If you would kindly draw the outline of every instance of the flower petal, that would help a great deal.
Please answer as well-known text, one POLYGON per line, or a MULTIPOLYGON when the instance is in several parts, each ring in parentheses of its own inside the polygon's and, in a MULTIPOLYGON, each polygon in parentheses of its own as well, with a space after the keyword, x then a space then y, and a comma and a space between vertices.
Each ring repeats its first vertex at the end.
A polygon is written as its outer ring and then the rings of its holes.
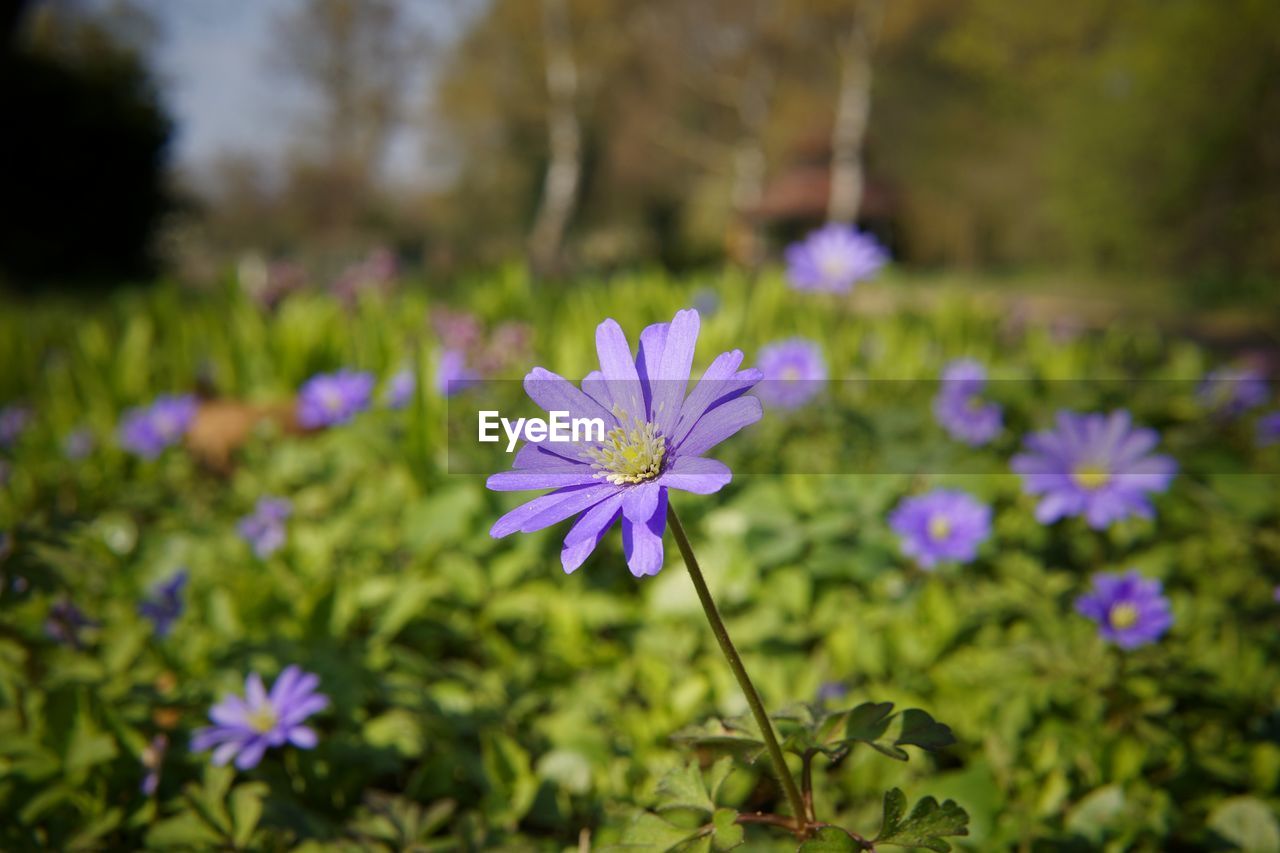
POLYGON ((634 522, 641 523, 648 521, 657 509, 661 487, 655 480, 628 487, 624 493, 622 508, 624 516, 634 522))
POLYGON ((531 399, 546 412, 559 411, 569 412, 569 418, 601 418, 609 428, 614 422, 613 416, 594 399, 566 379, 552 372, 536 366, 524 379, 523 388, 531 399))
POLYGON ((680 456, 699 456, 745 427, 759 420, 762 416, 761 404, 755 397, 745 396, 730 401, 706 412, 690 430, 688 434, 678 446, 677 451, 680 456))
POLYGON ((616 406, 629 417, 642 420, 646 413, 637 369, 624 333, 616 321, 607 319, 597 326, 596 342, 601 371, 606 381, 610 396, 616 406))
POLYGON ((504 471, 489 477, 486 482, 486 488, 495 491, 523 491, 586 485, 599 482, 592 468, 584 464, 565 463, 561 469, 521 470, 504 471))
POLYGON ((497 520, 489 533, 495 538, 502 538, 514 532, 532 532, 556 523, 589 507, 608 497, 621 491, 622 487, 607 483, 597 485, 570 487, 536 498, 512 510, 497 520))
POLYGON ((235 761, 236 767, 242 770, 249 770, 256 766, 261 760, 269 743, 263 738, 259 737, 248 742, 240 752, 235 761))
POLYGON ((682 456, 677 458, 668 470, 656 481, 659 485, 696 494, 710 494, 718 491, 731 481, 732 473, 728 466, 718 460, 700 457, 690 457, 682 456))
POLYGON ((644 523, 636 523, 624 517, 622 521, 623 545, 629 569, 634 576, 639 577, 656 575, 661 569, 663 562, 663 536, 666 524, 667 492, 661 489, 657 508, 652 518, 644 523))
POLYGON ((689 309, 677 312, 665 336, 665 344, 655 376, 651 369, 649 378, 652 389, 651 419, 657 424, 659 432, 666 436, 673 433, 680 417, 700 326, 700 319, 697 310, 689 309))
POLYGON ((300 748, 307 749, 313 748, 316 744, 318 739, 315 731, 309 727, 303 726, 293 726, 288 733, 288 740, 296 746, 300 748))
POLYGON ((602 501, 584 513, 565 537, 561 555, 562 565, 566 573, 571 573, 581 566, 592 552, 619 516, 624 496, 621 492, 602 501))

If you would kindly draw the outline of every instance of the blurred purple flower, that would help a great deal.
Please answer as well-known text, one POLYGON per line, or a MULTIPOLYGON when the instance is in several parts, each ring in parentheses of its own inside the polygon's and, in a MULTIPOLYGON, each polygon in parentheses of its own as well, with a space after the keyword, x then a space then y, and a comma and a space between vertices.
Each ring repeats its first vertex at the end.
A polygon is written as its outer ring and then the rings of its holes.
POLYGON ((1197 390, 1197 398, 1204 407, 1227 416, 1236 416, 1265 403, 1270 394, 1265 377, 1260 371, 1252 368, 1234 368, 1226 367, 1214 370, 1207 374, 1197 390))
POLYGON ((443 396, 448 397, 461 391, 475 383, 479 377, 467 367, 464 353, 456 350, 444 350, 439 357, 436 373, 436 389, 443 396))
POLYGON ((1024 439, 1025 452, 1014 456, 1010 467, 1022 477, 1024 491, 1041 497, 1036 510, 1037 521, 1047 524, 1068 516, 1083 516, 1092 528, 1101 529, 1130 516, 1153 518, 1154 510, 1146 494, 1166 491, 1178 468, 1173 458, 1149 453, 1160 440, 1154 429, 1134 428, 1128 411, 1120 410, 1110 413, 1079 414, 1066 411, 1057 413, 1056 429, 1034 433, 1024 439))
POLYGON ((431 316, 431 323, 444 349, 451 349, 465 351, 478 345, 482 339, 482 331, 480 321, 473 315, 466 312, 453 311, 443 308, 434 310, 431 316))
POLYGON ((1123 573, 1098 573, 1093 575, 1091 592, 1078 598, 1075 604, 1076 611, 1099 624, 1099 635, 1125 649, 1129 649, 1154 642, 1168 630, 1173 623, 1168 600, 1163 594, 1161 582, 1155 579, 1146 579, 1136 569, 1123 573))
POLYGON ((79 461, 89 456, 93 451, 95 444, 94 433, 87 427, 80 427, 72 431, 65 436, 63 443, 63 451, 66 458, 72 461, 79 461))
POLYGON ((824 682, 820 685, 816 695, 817 702, 821 704, 838 701, 844 698, 848 693, 849 689, 847 685, 841 682, 828 681, 824 682))
POLYGON ((51 607, 45 623, 45 632, 48 637, 56 642, 77 648, 81 648, 80 633, 83 628, 97 627, 98 623, 90 618, 81 610, 68 600, 64 599, 54 603, 51 607))
POLYGON ((765 346, 761 349, 757 362, 763 378, 757 389, 758 398, 767 406, 779 409, 790 409, 800 407, 824 390, 827 378, 827 369, 821 349, 817 343, 801 338, 793 338, 765 346))
POLYGON ((387 407, 393 409, 401 409, 407 406, 411 400, 416 388, 416 379, 412 368, 404 368, 393 375, 387 384, 384 394, 384 402, 387 407))
POLYGON ((399 265, 394 252, 384 246, 373 249, 364 259, 350 265, 334 280, 331 289, 335 296, 348 305, 354 304, 363 293, 385 294, 391 291, 397 280, 399 272, 399 265))
POLYGON ((198 405, 194 395, 165 395, 156 398, 149 406, 132 408, 126 411, 122 418, 118 431, 119 444, 126 450, 146 459, 153 459, 165 449, 179 442, 185 435, 195 417, 198 405))
POLYGON ((1280 443, 1280 409, 1262 415, 1258 420, 1256 426, 1256 442, 1260 448, 1280 443))
POLYGON ((256 556, 260 559, 266 559, 283 545, 286 539, 286 529, 285 522, 292 512, 291 502, 285 498, 263 497, 257 503, 253 512, 241 518, 237 525, 238 532, 245 541, 251 545, 256 556))
POLYGON ((308 429, 330 427, 348 422, 358 413, 368 408, 375 382, 374 377, 369 373, 344 369, 332 373, 315 375, 304 383, 299 392, 297 415, 299 424, 308 429))
POLYGON ((991 528, 991 509, 965 492, 939 489, 919 496, 905 498, 889 516, 890 527, 899 535, 903 554, 915 559, 922 568, 931 569, 940 561, 969 562, 975 558, 978 546, 989 537, 991 528))
POLYGON ((700 316, 708 318, 712 317, 719 309, 721 302, 719 293, 711 287, 701 287, 693 295, 693 308, 699 312, 700 316))
POLYGON ((952 438, 973 446, 986 444, 997 436, 1002 428, 1002 408, 996 404, 983 402, 979 396, 985 387, 987 377, 985 368, 975 360, 961 359, 949 363, 944 369, 939 391, 933 402, 933 411, 938 422, 952 438))
POLYGON ((785 256, 791 285, 799 290, 841 293, 850 291, 855 284, 873 276, 889 259, 888 253, 872 235, 858 231, 854 226, 831 223, 811 233, 802 241, 793 244, 786 249, 785 256))
POLYGON ((7 448, 14 445, 28 426, 32 418, 32 413, 29 407, 19 404, 11 404, 0 409, 0 448, 7 448))
POLYGON ((184 609, 183 592, 188 581, 188 571, 184 568, 179 570, 167 580, 154 587, 149 598, 140 603, 138 609, 140 614, 152 622, 157 636, 164 637, 170 633, 173 624, 181 615, 184 609))
POLYGON ((491 535, 499 539, 515 532, 533 532, 582 513, 566 536, 561 556, 564 570, 571 573, 583 563, 616 520, 621 519, 623 548, 631 573, 638 577, 658 574, 662 566, 669 488, 700 494, 715 493, 732 479, 729 467, 702 454, 762 417, 760 402, 745 394, 762 378, 759 369, 737 370, 744 356, 738 349, 716 357, 694 389, 686 396, 700 320, 695 310, 682 310, 669 322, 649 326, 640 334, 638 355, 633 355, 621 326, 609 318, 596 329, 596 343, 601 369, 585 377, 581 388, 540 367, 526 375, 523 387, 534 402, 547 411, 567 411, 570 418, 599 418, 606 424, 604 442, 527 442, 515 456, 514 470, 490 476, 486 485, 496 491, 554 490, 507 513, 492 526, 491 535))
POLYGON ((156 735, 144 749, 140 758, 140 762, 146 771, 141 787, 142 793, 148 797, 154 796, 158 788, 161 768, 168 746, 168 737, 162 733, 156 735))
POLYGON ((235 757, 235 765, 243 771, 257 766, 267 749, 289 743, 308 750, 317 744, 317 736, 314 730, 302 724, 307 718, 329 706, 328 697, 315 691, 320 681, 317 676, 290 665, 284 669, 268 693, 259 674, 253 672, 246 678, 244 698, 230 694, 210 709, 210 718, 215 725, 200 729, 193 735, 192 750, 199 751, 213 748, 212 764, 222 767, 235 757))

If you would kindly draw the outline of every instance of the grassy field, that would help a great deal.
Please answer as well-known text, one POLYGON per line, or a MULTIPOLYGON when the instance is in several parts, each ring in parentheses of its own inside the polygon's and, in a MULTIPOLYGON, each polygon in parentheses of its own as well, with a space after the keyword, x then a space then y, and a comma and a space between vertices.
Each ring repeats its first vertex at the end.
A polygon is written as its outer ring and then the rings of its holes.
MULTIPOLYGON (((417 283, 349 309, 323 294, 298 294, 268 312, 230 288, 196 295, 166 285, 89 304, 55 302, 0 306, 0 402, 29 406, 33 419, 4 455, 0 529, 0 846, 6 850, 159 848, 461 850, 602 850, 648 827, 698 827, 698 807, 644 812, 666 801, 691 756, 718 780, 710 749, 688 750, 673 734, 746 710, 669 537, 663 573, 637 581, 627 570, 616 531, 574 575, 559 568, 564 526, 494 541, 488 529, 520 496, 487 492, 482 474, 450 467, 446 422, 466 406, 465 392, 446 403, 431 381, 442 357, 432 315, 470 311, 487 331, 508 320, 527 324, 529 353, 489 378, 518 379, 535 363, 574 378, 595 368, 594 327, 612 316, 630 336, 694 303, 704 307, 694 375, 719 353, 803 335, 823 349, 832 386, 807 412, 773 412, 715 454, 742 475, 714 496, 673 495, 736 643, 772 711, 824 698, 831 709, 875 701, 922 709, 952 728, 955 744, 898 762, 863 744, 814 774, 815 809, 829 821, 875 836, 886 789, 956 801, 969 815, 969 835, 948 840, 963 850, 1280 850, 1280 632, 1280 457, 1280 447, 1258 448, 1251 419, 1211 416, 1196 399, 1196 382, 1216 363, 1198 346, 1143 323, 1113 322, 1096 332, 1009 312, 1002 301, 890 276, 843 299, 794 293, 776 275, 673 278, 652 272, 544 289, 514 269, 444 288, 417 283), (1153 498, 1155 514, 1094 530, 1077 518, 1042 525, 1009 462, 1028 432, 1048 428, 1064 403, 1081 412, 1127 408, 1180 466, 1171 488, 1153 498), (255 768, 216 767, 189 743, 213 704, 257 670, 269 681, 291 663, 316 674, 330 705, 312 719, 317 746, 272 748, 255 768), (992 508, 992 532, 973 561, 925 570, 903 555, 887 517, 903 497, 943 486, 965 491, 992 508), (116 440, 121 413, 163 394, 198 391, 246 414, 215 453, 192 437, 148 461, 123 451, 116 440), (1163 582, 1174 624, 1158 641, 1129 651, 1107 642, 1074 605, 1095 573, 1133 569, 1163 582), (293 395, 311 375, 345 366, 373 372, 381 386, 406 366, 422 378, 407 407, 393 411, 377 402, 346 425, 302 434, 289 424, 293 395), (931 420, 929 382, 959 356, 986 364, 1006 429, 980 449, 953 441, 931 420), (292 501, 283 548, 261 558, 236 529, 264 495, 292 501), (177 622, 161 637, 138 604, 182 568, 189 573, 177 622), (78 431, 88 453, 67 453, 67 437, 78 431)), ((748 811, 786 808, 764 761, 738 765, 716 793, 717 804, 748 811)), ((744 849, 794 849, 795 842, 751 825, 744 849)), ((665 849, 657 839, 625 849, 665 849)))

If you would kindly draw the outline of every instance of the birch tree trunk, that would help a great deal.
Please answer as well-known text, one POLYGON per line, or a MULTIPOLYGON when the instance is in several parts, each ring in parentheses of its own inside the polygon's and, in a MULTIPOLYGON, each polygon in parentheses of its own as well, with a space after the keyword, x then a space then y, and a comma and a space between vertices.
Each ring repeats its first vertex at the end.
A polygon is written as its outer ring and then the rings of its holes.
POLYGON ((872 56, 884 9, 884 0, 861 0, 854 14, 852 28, 841 52, 841 74, 831 146, 831 170, 827 217, 829 222, 852 223, 856 220, 863 194, 865 182, 862 157, 871 104, 872 56))
POLYGON ((567 0, 542 0, 543 31, 548 109, 549 160, 539 207, 529 239, 530 258, 535 274, 541 276, 554 273, 559 268, 565 232, 575 206, 581 173, 581 131, 575 107, 578 84, 577 67, 573 56, 567 0))

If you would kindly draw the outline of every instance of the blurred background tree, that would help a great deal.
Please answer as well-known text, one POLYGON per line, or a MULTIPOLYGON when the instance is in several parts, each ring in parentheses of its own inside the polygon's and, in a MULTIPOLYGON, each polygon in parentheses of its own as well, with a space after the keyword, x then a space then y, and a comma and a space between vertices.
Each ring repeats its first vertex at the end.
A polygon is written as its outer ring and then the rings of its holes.
MULTIPOLYGON (((1280 27, 1280 5, 1270 0, 1086 0, 1063 7, 1048 0, 729 0, 625 2, 621 0, 477 0, 416 6, 397 0, 272 0, 270 56, 260 56, 264 85, 285 105, 279 158, 225 151, 202 180, 181 179, 201 203, 182 220, 211 258, 233 259, 245 250, 304 259, 353 257, 380 243, 396 246, 405 260, 447 270, 530 256, 548 274, 652 263, 684 268, 730 260, 753 267, 789 240, 829 218, 854 221, 878 233, 906 266, 1022 271, 1062 270, 1190 281, 1202 295, 1250 298, 1267 292, 1280 272, 1280 27), (413 174, 391 176, 385 168, 391 138, 408 128, 430 140, 413 174)), ((98 266, 99 247, 143 246, 162 212, 165 123, 138 49, 120 34, 130 6, 86 0, 74 27, 99 36, 68 39, 31 12, 3 60, 37 70, 4 75, 9 114, 23 114, 39 101, 47 144, 28 134, 6 134, 8 162, 60 164, 18 196, 7 198, 5 270, 61 275, 68 266, 98 266), (93 67, 87 86, 111 86, 133 128, 136 171, 96 168, 115 155, 111 131, 81 129, 74 110, 36 87, 51 62, 61 69, 93 67), (73 213, 102 226, 74 225, 58 197, 84 198, 73 213), (76 157, 87 139, 107 157, 76 157)), ((175 8, 154 3, 146 7, 160 22, 175 8)), ((36 10, 66 7, 46 0, 36 10)))

